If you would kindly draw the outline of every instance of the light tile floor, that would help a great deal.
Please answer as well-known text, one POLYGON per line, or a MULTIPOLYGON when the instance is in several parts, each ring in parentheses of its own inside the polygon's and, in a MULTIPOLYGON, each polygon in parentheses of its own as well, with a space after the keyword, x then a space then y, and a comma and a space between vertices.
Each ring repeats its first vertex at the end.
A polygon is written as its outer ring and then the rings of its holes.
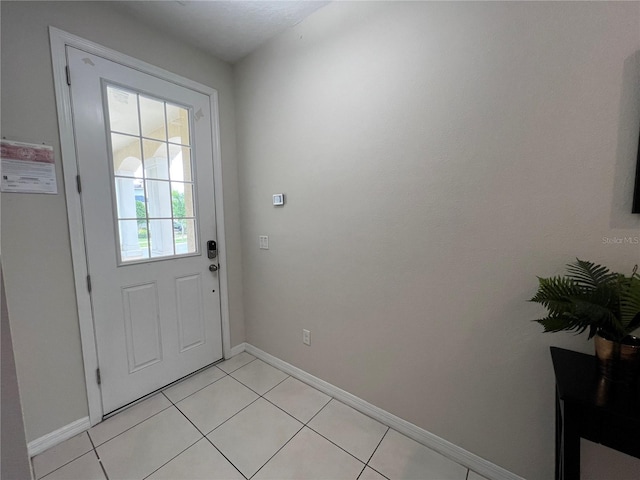
POLYGON ((36 479, 55 480, 128 480, 157 479, 173 480, 190 479, 226 480, 261 479, 394 480, 482 480, 479 475, 246 353, 241 354, 196 374, 37 456, 32 459, 36 479))

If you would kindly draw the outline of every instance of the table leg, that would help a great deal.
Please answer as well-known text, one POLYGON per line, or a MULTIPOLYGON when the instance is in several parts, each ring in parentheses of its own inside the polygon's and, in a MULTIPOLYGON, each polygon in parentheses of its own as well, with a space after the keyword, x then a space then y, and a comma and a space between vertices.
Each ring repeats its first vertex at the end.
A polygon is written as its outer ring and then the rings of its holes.
POLYGON ((562 425, 562 421, 561 402, 556 388, 555 397, 555 480, 562 480, 562 432, 563 434, 562 425))
POLYGON ((575 406, 573 407, 563 402, 562 423, 562 480, 579 480, 580 476, 580 434, 579 417, 575 411, 575 406))

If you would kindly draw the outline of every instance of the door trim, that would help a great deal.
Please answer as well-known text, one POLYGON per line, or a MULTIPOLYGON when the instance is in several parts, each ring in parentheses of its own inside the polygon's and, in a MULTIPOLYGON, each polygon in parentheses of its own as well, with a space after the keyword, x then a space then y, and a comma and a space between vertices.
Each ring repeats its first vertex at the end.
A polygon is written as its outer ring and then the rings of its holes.
POLYGON ((60 135, 62 162, 76 296, 90 421, 92 426, 102 421, 103 409, 100 388, 96 380, 98 361, 91 298, 87 288, 87 261, 81 200, 75 187, 78 168, 69 88, 67 84, 66 59, 66 47, 70 46, 196 91, 208 96, 211 108, 213 149, 214 193, 219 260, 220 265, 219 280, 223 354, 225 359, 231 356, 229 316, 227 261, 222 176, 222 168, 219 125, 218 92, 212 88, 74 35, 51 26, 49 28, 57 113, 60 135))

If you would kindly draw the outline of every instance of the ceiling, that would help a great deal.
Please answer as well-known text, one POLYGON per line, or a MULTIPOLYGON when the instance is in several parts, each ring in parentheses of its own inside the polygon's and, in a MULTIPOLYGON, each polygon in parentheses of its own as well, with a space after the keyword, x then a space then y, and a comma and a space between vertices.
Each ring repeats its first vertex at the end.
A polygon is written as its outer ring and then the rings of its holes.
POLYGON ((124 11, 138 20, 167 32, 171 35, 208 52, 213 56, 231 63, 236 62, 261 45, 270 38, 298 23, 315 11, 329 3, 328 1, 287 1, 202 0, 198 1, 182 0, 160 1, 146 0, 148 1, 128 1, 116 2, 124 11))

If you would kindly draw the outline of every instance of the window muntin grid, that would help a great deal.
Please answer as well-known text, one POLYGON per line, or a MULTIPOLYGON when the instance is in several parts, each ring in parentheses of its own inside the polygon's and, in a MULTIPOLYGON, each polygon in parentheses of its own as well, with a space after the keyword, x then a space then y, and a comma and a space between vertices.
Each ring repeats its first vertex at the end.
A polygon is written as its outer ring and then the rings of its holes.
POLYGON ((190 113, 188 109, 165 100, 113 85, 106 85, 106 93, 111 160, 113 171, 115 213, 117 220, 118 251, 120 264, 136 263, 195 254, 199 253, 197 234, 198 224, 195 206, 196 188, 194 183, 192 149, 190 130, 190 113))

